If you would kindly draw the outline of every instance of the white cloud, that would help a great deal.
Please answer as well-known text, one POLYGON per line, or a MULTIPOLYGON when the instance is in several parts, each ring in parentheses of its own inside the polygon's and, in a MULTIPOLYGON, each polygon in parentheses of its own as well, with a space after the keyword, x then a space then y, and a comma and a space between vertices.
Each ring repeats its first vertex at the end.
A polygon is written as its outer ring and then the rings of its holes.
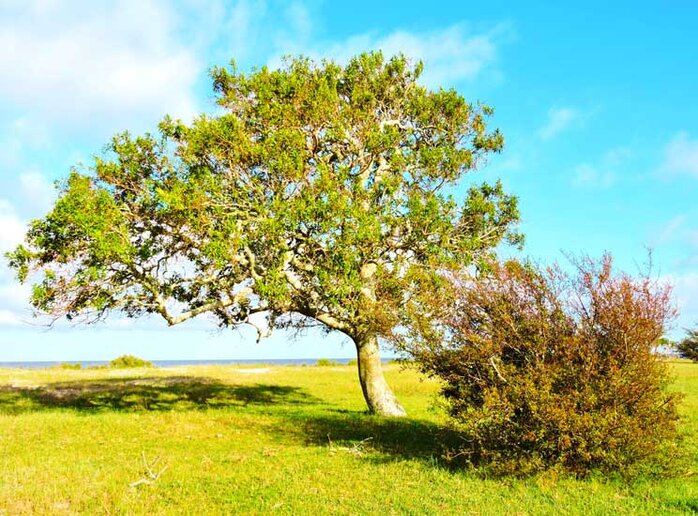
POLYGON ((573 185, 578 187, 599 188, 607 188, 615 184, 617 177, 612 171, 602 170, 588 164, 581 164, 574 169, 574 176, 572 181, 573 185))
POLYGON ((666 146, 664 150, 664 160, 660 168, 662 172, 672 174, 683 174, 693 176, 698 178, 698 139, 691 139, 687 132, 682 131, 676 134, 666 146))
POLYGON ((523 165, 521 158, 519 155, 514 155, 494 164, 489 164, 490 171, 494 170, 498 174, 504 172, 509 172, 518 171, 522 169, 523 165))
POLYGON ((0 327, 15 326, 21 326, 24 322, 18 314, 12 311, 0 308, 0 327))
MULTIPOLYGON (((690 252, 698 248, 698 229, 695 218, 684 214, 674 216, 664 224, 653 229, 649 241, 651 247, 672 244, 678 244, 684 249, 690 252)), ((684 260, 678 263, 695 266, 698 262, 698 255, 684 260)))
POLYGON ((27 310, 27 302, 31 293, 31 287, 28 285, 23 285, 9 277, 7 283, 0 284, 0 308, 18 310, 27 310))
MULTIPOLYGON (((5 169, 12 167, 17 167, 22 161, 23 154, 30 151, 45 150, 50 143, 50 137, 47 128, 36 120, 25 117, 19 117, 0 124, 0 162, 5 169)), ((0 108, 3 106, 0 101, 0 108)))
POLYGON ((28 205, 32 207, 32 211, 38 215, 45 213, 53 204, 56 198, 56 190, 54 186, 44 175, 37 171, 33 170, 27 170, 19 176, 21 191, 26 200, 28 205))
POLYGON ((424 71, 421 81, 429 87, 452 86, 462 81, 472 81, 496 63, 498 41, 511 32, 507 25, 501 25, 488 32, 478 34, 467 31, 463 24, 456 24, 446 28, 432 31, 414 32, 399 30, 383 35, 368 33, 353 36, 343 41, 329 42, 309 47, 304 44, 290 44, 269 61, 269 66, 276 67, 280 65, 282 55, 300 53, 315 59, 330 58, 343 62, 347 61, 350 57, 369 50, 382 50, 387 57, 401 52, 411 59, 424 61, 424 71))
POLYGON ((650 240, 650 246, 654 247, 668 243, 674 240, 683 228, 687 219, 686 215, 681 214, 672 218, 663 225, 653 232, 654 233, 650 240))
POLYGON ((606 152, 603 157, 603 162, 610 166, 616 166, 620 165, 628 160, 634 156, 634 153, 632 149, 626 146, 621 146, 610 149, 606 152))
POLYGON ((698 272, 691 272, 683 275, 667 275, 666 277, 674 287, 673 291, 675 300, 680 312, 679 318, 677 322, 678 330, 681 330, 686 327, 695 327, 698 323, 698 272))
POLYGON ((548 111, 547 120, 544 126, 541 127, 537 132, 540 138, 544 140, 548 140, 576 124, 581 119, 581 114, 578 109, 571 107, 562 107, 560 108, 553 108, 548 111))
POLYGON ((268 29, 264 31, 264 22, 268 20, 269 13, 265 0, 240 0, 231 5, 221 0, 190 0, 195 13, 196 21, 200 26, 207 27, 206 31, 199 30, 194 33, 194 45, 208 49, 208 58, 212 60, 207 64, 221 66, 227 64, 231 58, 235 59, 238 63, 247 61, 256 51, 264 51, 269 43, 272 35, 268 29))
POLYGON ((696 247, 698 247, 698 229, 688 229, 685 233, 686 240, 692 245, 696 247))
POLYGON ((19 217, 13 206, 7 201, 0 199, 0 255, 10 250, 23 241, 26 230, 26 224, 19 217))
POLYGON ((24 113, 38 114, 64 126, 80 121, 98 125, 102 118, 125 120, 128 115, 161 115, 167 112, 185 116, 193 111, 192 88, 200 68, 194 54, 177 42, 175 18, 167 3, 150 0, 141 1, 125 0, 110 2, 75 1, 68 3, 36 1, 32 2, 4 2, 0 8, 0 97, 24 113))
POLYGON ((308 39, 312 33, 313 29, 313 22, 312 17, 306 6, 299 2, 293 2, 285 8, 285 15, 289 22, 290 29, 293 34, 302 39, 308 39))
POLYGON ((619 173, 628 160, 633 157, 633 151, 627 147, 619 146, 610 149, 602 154, 595 163, 582 163, 572 169, 572 177, 571 182, 573 186, 581 188, 600 189, 605 189, 613 186, 618 182, 620 177, 619 173))
POLYGON ((15 136, 28 144, 33 149, 42 149, 48 147, 52 141, 47 127, 39 120, 35 118, 30 118, 26 116, 21 116, 11 121, 7 129, 15 136))
POLYGON ((28 312, 29 287, 20 285, 16 282, 13 272, 5 265, 4 253, 13 249, 23 241, 26 231, 26 224, 18 215, 12 204, 5 200, 0 199, 0 326, 17 325, 22 323, 23 318, 28 312))
POLYGON ((0 137, 0 163, 4 169, 7 169, 16 167, 21 163, 22 157, 23 145, 21 139, 15 136, 9 136, 4 138, 0 137))

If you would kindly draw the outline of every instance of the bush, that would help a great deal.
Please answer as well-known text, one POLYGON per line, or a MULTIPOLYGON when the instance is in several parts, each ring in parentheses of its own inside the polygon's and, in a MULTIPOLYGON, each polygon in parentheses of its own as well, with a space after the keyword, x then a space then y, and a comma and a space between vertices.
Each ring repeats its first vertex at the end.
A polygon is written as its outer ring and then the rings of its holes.
POLYGON ((132 355, 122 355, 110 361, 107 367, 116 369, 131 368, 151 368, 155 365, 151 362, 132 355))
POLYGON ((653 353, 654 344, 676 313, 670 302, 670 288, 654 282, 648 275, 638 279, 612 272, 612 259, 608 255, 598 262, 585 257, 576 263, 577 275, 570 275, 555 267, 545 269, 512 261, 494 266, 488 275, 454 282, 453 302, 441 307, 435 319, 416 336, 410 351, 423 371, 444 380, 443 394, 454 426, 464 441, 449 455, 481 464, 495 473, 527 473, 555 466, 582 475, 596 469, 625 471, 651 457, 658 457, 663 445, 675 434, 676 396, 665 391, 669 380, 666 367, 653 353))
POLYGON ((689 330, 687 337, 677 344, 676 348, 680 356, 683 358, 698 362, 698 329, 693 330, 689 330))
POLYGON ((69 370, 80 370, 83 368, 82 367, 81 363, 72 363, 62 362, 51 367, 54 369, 69 370))
POLYGON ((340 363, 336 361, 324 358, 320 358, 322 359, 318 359, 315 365, 318 366, 323 367, 332 366, 336 366, 340 365, 340 363))

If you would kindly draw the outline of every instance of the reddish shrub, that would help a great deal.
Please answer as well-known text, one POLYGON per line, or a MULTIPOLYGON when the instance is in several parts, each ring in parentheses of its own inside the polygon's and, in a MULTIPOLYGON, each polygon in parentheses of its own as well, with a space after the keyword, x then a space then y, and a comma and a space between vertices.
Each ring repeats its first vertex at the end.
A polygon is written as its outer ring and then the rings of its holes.
POLYGON ((612 259, 608 255, 598 262, 586 257, 575 263, 576 274, 571 275, 556 267, 543 269, 513 261, 495 267, 485 276, 455 282, 453 302, 441 307, 430 325, 423 325, 408 349, 424 372, 444 380, 443 394, 455 427, 464 440, 451 454, 475 462, 484 462, 497 472, 529 472, 557 465, 580 475, 594 469, 624 470, 656 454, 666 440, 675 435, 676 396, 665 391, 669 379, 665 365, 653 354, 653 346, 675 314, 670 299, 670 289, 647 276, 638 278, 612 272, 612 259))

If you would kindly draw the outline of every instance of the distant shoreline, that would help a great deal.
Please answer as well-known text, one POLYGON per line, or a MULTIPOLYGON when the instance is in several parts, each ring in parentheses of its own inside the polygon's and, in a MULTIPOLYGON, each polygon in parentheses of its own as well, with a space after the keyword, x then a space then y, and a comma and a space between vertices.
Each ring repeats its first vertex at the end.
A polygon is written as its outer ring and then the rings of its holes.
MULTIPOLYGON (((200 360, 150 360, 156 367, 169 367, 193 365, 308 365, 315 365, 322 358, 305 358, 303 359, 212 359, 208 360, 204 359, 200 360)), ((0 362, 0 368, 40 369, 53 367, 62 364, 79 364, 84 368, 94 366, 101 366, 106 365, 110 362, 106 360, 93 361, 91 360, 67 360, 63 361, 14 361, 0 362)), ((330 358, 331 361, 343 365, 347 365, 349 361, 356 359, 344 358, 330 358)), ((382 360, 385 363, 394 359, 386 358, 382 360)))

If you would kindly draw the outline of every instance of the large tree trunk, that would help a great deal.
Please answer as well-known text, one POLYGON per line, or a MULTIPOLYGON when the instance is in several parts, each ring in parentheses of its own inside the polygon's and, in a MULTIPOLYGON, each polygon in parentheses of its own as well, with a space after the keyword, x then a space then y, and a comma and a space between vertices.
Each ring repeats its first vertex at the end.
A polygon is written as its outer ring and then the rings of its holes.
POLYGON ((373 335, 354 339, 357 349, 357 357, 359 378, 364 397, 368 406, 369 412, 380 415, 393 416, 406 416, 406 412, 395 396, 384 378, 377 337, 373 335))

